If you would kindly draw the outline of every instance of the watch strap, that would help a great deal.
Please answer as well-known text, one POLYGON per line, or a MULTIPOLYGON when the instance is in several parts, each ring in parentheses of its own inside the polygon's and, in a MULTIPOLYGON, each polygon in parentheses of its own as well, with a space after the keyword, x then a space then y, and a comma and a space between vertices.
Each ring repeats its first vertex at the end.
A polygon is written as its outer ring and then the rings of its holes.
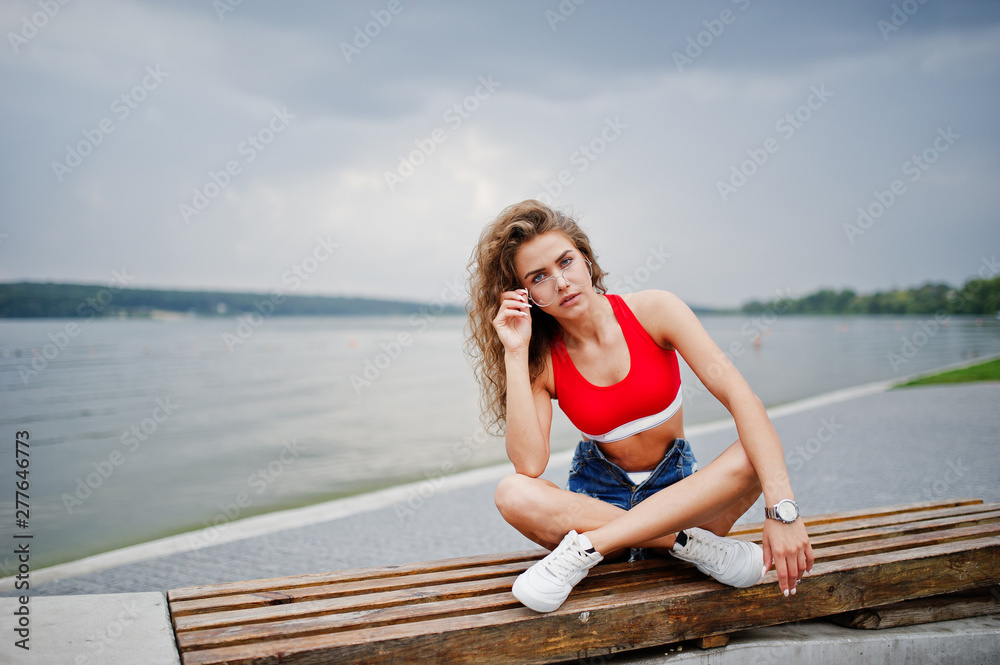
POLYGON ((765 517, 785 523, 790 523, 797 519, 799 515, 798 505, 795 501, 788 499, 784 499, 772 506, 765 506, 765 517), (796 516, 791 521, 787 521, 781 518, 778 513, 778 506, 786 502, 792 504, 795 510, 796 516))

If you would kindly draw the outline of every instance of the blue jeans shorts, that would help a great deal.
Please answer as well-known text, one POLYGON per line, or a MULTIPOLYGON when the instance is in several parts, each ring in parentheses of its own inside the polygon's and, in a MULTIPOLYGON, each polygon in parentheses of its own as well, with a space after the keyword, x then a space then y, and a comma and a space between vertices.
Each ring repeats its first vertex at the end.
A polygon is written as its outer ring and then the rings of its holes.
MULTIPOLYGON (((648 497, 697 471, 698 465, 687 439, 677 438, 648 478, 636 485, 624 470, 607 459, 594 441, 580 440, 571 463, 567 490, 590 496, 627 510, 637 505, 648 497)), ((633 548, 629 560, 636 561, 647 559, 647 551, 642 548, 633 548)))

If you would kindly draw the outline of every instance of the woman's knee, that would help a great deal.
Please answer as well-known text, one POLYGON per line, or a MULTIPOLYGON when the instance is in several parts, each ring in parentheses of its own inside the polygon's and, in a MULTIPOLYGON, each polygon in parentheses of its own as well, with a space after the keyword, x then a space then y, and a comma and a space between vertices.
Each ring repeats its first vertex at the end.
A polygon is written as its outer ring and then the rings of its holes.
POLYGON ((537 513, 546 504, 541 498, 541 493, 556 486, 545 480, 515 473, 501 479, 495 491, 495 503, 502 516, 509 521, 511 517, 537 513))
POLYGON ((501 479, 495 491, 495 503, 501 514, 506 518, 523 512, 529 495, 532 490, 530 481, 535 480, 522 474, 515 473, 506 476, 501 479))

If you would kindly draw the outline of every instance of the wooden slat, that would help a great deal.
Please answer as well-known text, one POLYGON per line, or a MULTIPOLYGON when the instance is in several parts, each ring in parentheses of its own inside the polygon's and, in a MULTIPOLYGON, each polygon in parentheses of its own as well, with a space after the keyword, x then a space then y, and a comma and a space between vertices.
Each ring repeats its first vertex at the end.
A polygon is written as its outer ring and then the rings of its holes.
POLYGON ((814 548, 814 553, 824 561, 861 556, 885 552, 906 550, 942 542, 951 542, 986 537, 993 535, 1000 536, 1000 522, 952 529, 948 531, 899 535, 870 542, 853 542, 818 548, 814 548))
POLYGON ((534 549, 519 552, 437 560, 399 565, 367 568, 275 578, 268 578, 249 581, 185 587, 168 591, 168 600, 172 602, 236 594, 247 594, 270 591, 277 587, 287 589, 363 580, 371 580, 403 576, 464 569, 476 566, 494 566, 536 559, 545 554, 544 549, 534 549))
MULTIPOLYGON (((481 597, 491 594, 508 592, 516 577, 512 576, 472 582, 439 585, 423 589, 408 589, 373 593, 363 596, 302 601, 293 604, 175 617, 174 624, 179 636, 185 631, 205 629, 217 627, 290 620, 325 614, 382 609, 409 604, 421 604, 456 598, 481 597)), ((677 584, 705 578, 693 568, 674 560, 661 559, 635 564, 615 564, 596 568, 587 579, 586 586, 597 591, 612 591, 616 589, 647 586, 655 584, 677 584)))
MULTIPOLYGON (((594 656, 689 639, 723 643, 727 632, 888 605, 877 621, 928 615, 912 608, 896 611, 894 603, 1000 583, 1000 505, 963 498, 804 518, 818 559, 813 571, 798 584, 798 594, 786 600, 780 595, 774 570, 751 589, 732 589, 703 576, 693 566, 668 557, 644 562, 601 564, 576 587, 567 602, 553 614, 537 614, 521 606, 509 592, 515 577, 546 552, 538 550, 179 589, 168 596, 184 665, 233 663, 442 662, 483 662, 542 663, 594 656)), ((738 537, 759 542, 760 534, 742 528, 738 537)), ((958 610, 938 609, 938 616, 958 610)))
POLYGON ((494 566, 479 566, 470 568, 381 578, 370 580, 353 580, 336 583, 303 587, 280 587, 276 590, 287 600, 273 598, 270 592, 226 595, 172 602, 171 606, 177 616, 224 610, 230 610, 281 604, 303 600, 349 596, 388 590, 422 587, 454 581, 468 581, 494 578, 521 572, 531 565, 531 561, 494 566))
MULTIPOLYGON (((985 504, 981 503, 951 507, 931 508, 911 513, 897 512, 877 517, 859 517, 843 520, 807 524, 807 531, 811 537, 835 533, 845 533, 856 530, 878 527, 913 523, 936 519, 960 521, 983 513, 1000 509, 1000 504, 985 504)), ((761 543, 762 531, 751 532, 729 533, 730 537, 761 543)))
POLYGON ((1000 504, 978 504, 948 508, 931 509, 915 513, 898 513, 882 517, 854 519, 846 522, 816 524, 810 530, 812 534, 819 535, 828 533, 843 532, 874 527, 917 523, 937 519, 946 519, 960 522, 970 517, 995 510, 1000 509, 1000 504))
POLYGON ((708 581, 597 596, 574 594, 558 611, 543 615, 521 608, 373 628, 184 653, 184 664, 280 662, 267 654, 280 654, 281 664, 408 662, 544 663, 581 657, 580 646, 586 644, 586 657, 729 632, 753 626, 761 626, 828 615, 877 604, 932 595, 944 588, 960 590, 980 586, 982 578, 1000 579, 1000 538, 992 537, 869 556, 862 567, 850 558, 817 565, 814 575, 801 580, 798 595, 783 600, 773 578, 748 589, 733 589, 708 581))
POLYGON ((965 526, 993 523, 1000 521, 1000 510, 991 510, 957 517, 923 520, 885 526, 880 526, 842 532, 810 535, 810 541, 814 547, 837 543, 868 541, 905 534, 910 534, 926 532, 945 532, 950 529, 965 526))
MULTIPOLYGON (((974 505, 984 503, 980 498, 962 498, 960 499, 938 500, 869 508, 807 516, 801 518, 807 527, 812 526, 852 520, 862 518, 880 517, 904 513, 910 514, 928 510, 974 505)), ((763 521, 739 526, 733 529, 729 535, 742 535, 761 531, 763 527, 763 521)))
POLYGON ((864 629, 882 629, 975 617, 1000 613, 1000 587, 995 586, 989 588, 912 600, 876 607, 856 610, 830 617, 831 621, 843 626, 864 629))
MULTIPOLYGON (((197 625, 202 614, 211 617, 223 614, 252 616, 256 609, 268 612, 295 612, 297 607, 309 602, 330 599, 329 607, 352 607, 360 604, 380 602, 384 599, 403 598, 415 601, 419 598, 432 599, 435 594, 462 593, 465 588, 474 589, 476 593, 487 593, 492 589, 510 585, 514 577, 528 567, 532 561, 488 568, 478 567, 465 571, 461 570, 400 578, 386 578, 369 582, 350 582, 306 588, 278 589, 276 593, 293 598, 293 603, 272 602, 269 597, 263 597, 259 594, 241 595, 224 595, 217 598, 173 602, 171 606, 176 625, 197 625), (413 589, 410 593, 395 593, 413 589)), ((647 570, 658 570, 671 564, 672 560, 661 559, 629 564, 613 564, 602 566, 591 574, 592 578, 615 575, 626 566, 632 576, 647 570)))
POLYGON ((178 631, 177 644, 182 650, 242 644, 272 640, 277 636, 288 638, 330 633, 359 628, 372 628, 388 625, 488 612, 519 607, 518 601, 509 593, 492 593, 476 597, 433 601, 418 605, 402 605, 379 609, 368 609, 332 614, 324 614, 287 620, 279 622, 255 623, 238 627, 230 626, 201 630, 178 631))

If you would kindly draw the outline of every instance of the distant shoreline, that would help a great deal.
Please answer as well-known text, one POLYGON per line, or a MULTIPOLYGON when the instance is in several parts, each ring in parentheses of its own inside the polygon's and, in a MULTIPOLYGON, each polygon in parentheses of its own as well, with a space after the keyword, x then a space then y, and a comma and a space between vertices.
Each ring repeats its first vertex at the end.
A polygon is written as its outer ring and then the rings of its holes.
MULTIPOLYGON (((0 319, 47 318, 131 318, 174 320, 202 317, 265 316, 315 316, 466 315, 464 284, 448 283, 438 297, 428 302, 343 296, 295 295, 278 288, 268 293, 126 288, 131 276, 115 274, 115 278, 105 286, 95 285, 21 282, 0 284, 0 319)), ((770 319, 785 315, 822 316, 901 316, 916 315, 946 318, 952 315, 1000 318, 1000 276, 989 279, 971 279, 958 288, 943 284, 926 284, 918 288, 861 295, 851 290, 836 291, 823 289, 799 298, 792 297, 789 292, 767 302, 752 300, 735 309, 689 305, 696 314, 755 316, 768 325, 770 319)))
POLYGON ((120 284, 92 285, 19 282, 0 284, 0 318, 13 319, 36 318, 126 318, 172 320, 192 318, 216 318, 246 315, 277 316, 369 316, 431 314, 437 315, 464 315, 463 294, 446 290, 439 299, 426 302, 339 296, 295 295, 277 289, 269 293, 246 293, 215 291, 195 291, 127 288, 120 284))

